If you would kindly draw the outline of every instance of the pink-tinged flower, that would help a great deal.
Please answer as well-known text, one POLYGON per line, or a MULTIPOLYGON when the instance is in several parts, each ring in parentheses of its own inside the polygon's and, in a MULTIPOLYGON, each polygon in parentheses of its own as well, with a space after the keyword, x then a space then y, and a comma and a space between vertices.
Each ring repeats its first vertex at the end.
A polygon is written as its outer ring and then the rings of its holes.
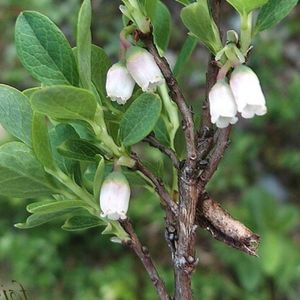
POLYGON ((237 106, 238 112, 240 112, 243 118, 251 118, 255 115, 262 115, 266 114, 267 110, 266 105, 265 98, 261 88, 259 80, 255 73, 248 67, 244 65, 240 65, 234 69, 231 75, 230 82, 230 86, 234 96, 237 106))
POLYGON ((100 197, 100 205, 102 212, 101 216, 113 220, 126 219, 126 214, 128 210, 130 195, 130 187, 128 182, 125 176, 120 171, 114 171, 108 175, 104 181, 101 188, 100 197))
POLYGON ((220 128, 225 128, 229 126, 229 124, 234 124, 239 120, 236 116, 237 110, 233 95, 230 88, 229 84, 224 80, 218 80, 212 88, 209 93, 210 112, 211 118, 211 122, 220 128))
POLYGON ((127 64, 127 68, 129 72, 137 84, 141 87, 144 92, 152 92, 156 90, 156 87, 164 83, 164 78, 152 55, 146 50, 140 47, 132 46, 127 52, 126 58, 127 64))
POLYGON ((126 102, 132 95, 135 83, 133 79, 127 70, 124 64, 120 62, 118 62, 109 69, 107 73, 106 86, 106 90, 108 97, 110 97, 112 101, 117 101, 118 104, 125 104, 126 102))

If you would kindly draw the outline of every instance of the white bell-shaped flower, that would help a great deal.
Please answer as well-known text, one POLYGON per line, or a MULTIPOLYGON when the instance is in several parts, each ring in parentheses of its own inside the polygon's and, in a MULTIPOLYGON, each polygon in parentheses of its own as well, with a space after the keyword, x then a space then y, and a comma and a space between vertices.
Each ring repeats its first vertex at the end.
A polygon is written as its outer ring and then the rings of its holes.
POLYGON ((225 128, 229 126, 229 124, 234 124, 239 120, 236 116, 237 112, 236 104, 235 103, 234 98, 229 85, 225 79, 221 79, 223 80, 218 80, 212 88, 209 93, 210 112, 211 118, 211 122, 220 128, 225 128))
POLYGON ((261 88, 259 80, 255 73, 248 67, 244 65, 240 65, 234 69, 231 75, 230 82, 230 86, 234 96, 237 106, 238 112, 240 112, 243 118, 251 118, 255 115, 262 115, 266 114, 267 110, 266 105, 265 98, 261 88))
POLYGON ((141 87, 144 92, 152 92, 156 90, 156 87, 164 83, 164 78, 152 55, 146 50, 139 47, 133 46, 129 48, 126 55, 127 67, 129 72, 137 84, 141 87))
POLYGON ((110 97, 112 101, 117 101, 118 104, 125 104, 126 102, 132 95, 135 83, 124 64, 119 62, 110 67, 107 73, 106 86, 106 90, 108 97, 110 97))
POLYGON ((102 212, 101 216, 113 220, 126 219, 126 214, 128 210, 130 195, 130 187, 128 182, 125 176, 119 171, 114 171, 108 175, 105 179, 102 185, 100 193, 100 205, 102 212))

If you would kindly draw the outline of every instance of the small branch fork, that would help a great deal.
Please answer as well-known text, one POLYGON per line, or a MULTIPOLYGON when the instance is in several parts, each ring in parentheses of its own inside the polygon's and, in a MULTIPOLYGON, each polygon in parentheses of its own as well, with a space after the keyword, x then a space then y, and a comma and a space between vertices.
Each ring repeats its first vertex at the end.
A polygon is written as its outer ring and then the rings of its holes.
POLYGON ((168 156, 171 160, 173 164, 176 169, 179 169, 180 162, 177 157, 176 153, 170 148, 164 145, 157 140, 153 134, 149 134, 146 138, 145 137, 143 141, 158 149, 163 153, 168 156))
POLYGON ((143 35, 141 38, 148 50, 153 56, 166 81, 171 99, 177 104, 178 108, 181 113, 183 121, 182 127, 185 138, 187 153, 186 159, 179 171, 179 180, 178 184, 179 190, 179 200, 177 224, 178 242, 177 240, 175 255, 173 261, 175 269, 175 299, 186 299, 188 300, 192 298, 191 283, 191 275, 195 265, 195 247, 196 229, 195 222, 196 208, 199 192, 197 185, 197 152, 195 134, 195 129, 192 111, 188 106, 166 59, 160 56, 154 44, 152 35, 143 35))
POLYGON ((158 178, 148 169, 144 166, 138 157, 136 153, 131 153, 131 158, 135 160, 135 169, 139 171, 150 180, 153 184, 156 190, 166 207, 168 207, 174 215, 177 215, 177 205, 173 200, 165 188, 162 180, 158 178))
MULTIPOLYGON (((166 210, 166 239, 172 254, 175 278, 175 291, 174 300, 192 300, 191 277, 197 262, 195 255, 196 228, 199 226, 208 230, 214 238, 250 255, 255 255, 259 242, 259 236, 255 234, 240 222, 234 219, 217 203, 212 200, 205 190, 207 184, 217 169, 219 163, 229 143, 231 126, 224 129, 219 129, 215 132, 210 120, 208 93, 216 81, 219 69, 215 63, 213 55, 208 63, 206 94, 202 109, 202 122, 199 130, 196 134, 193 118, 193 113, 187 104, 176 80, 165 58, 160 56, 154 44, 152 34, 145 35, 139 32, 139 36, 148 50, 152 54, 164 77, 168 86, 171 99, 176 103, 183 119, 182 126, 185 138, 187 153, 186 159, 180 162, 174 151, 163 145, 151 134, 143 140, 158 149, 170 158, 178 173, 179 200, 172 198, 164 186, 163 181, 144 166, 136 154, 132 153, 131 157, 136 161, 135 168, 150 180, 159 195, 166 210)), ((129 221, 125 220, 120 222, 131 238, 131 242, 127 242, 141 260, 154 284, 161 299, 171 299, 167 293, 165 287, 156 270, 150 258, 148 251, 144 251, 129 221)), ((221 0, 212 0, 212 12, 217 25, 219 21, 221 0)))

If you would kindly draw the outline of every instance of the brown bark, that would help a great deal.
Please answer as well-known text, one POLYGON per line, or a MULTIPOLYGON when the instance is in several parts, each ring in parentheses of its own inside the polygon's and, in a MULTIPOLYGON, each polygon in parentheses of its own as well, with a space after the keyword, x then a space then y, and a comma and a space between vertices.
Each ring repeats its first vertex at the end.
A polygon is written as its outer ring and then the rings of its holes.
POLYGON ((206 193, 203 197, 205 199, 201 202, 198 202, 196 219, 196 223, 201 227, 209 231, 214 238, 230 246, 246 253, 250 255, 257 256, 257 250, 259 243, 259 236, 254 233, 243 224, 236 220, 217 203, 212 200, 206 193))
POLYGON ((156 290, 158 295, 161 300, 172 300, 168 294, 167 290, 163 281, 160 277, 149 254, 148 249, 142 245, 134 231, 131 222, 127 219, 120 222, 125 231, 129 234, 130 240, 126 241, 123 241, 123 244, 133 250, 140 260, 144 266, 156 290))
MULTIPOLYGON (((217 80, 218 68, 214 62, 215 57, 211 56, 208 66, 207 77, 206 96, 203 103, 201 127, 196 137, 192 112, 188 106, 165 58, 160 56, 153 42, 152 36, 139 33, 141 39, 150 53, 151 53, 165 78, 171 99, 176 103, 183 119, 182 129, 185 137, 187 155, 185 161, 179 162, 176 153, 161 145, 150 136, 144 140, 170 157, 174 165, 178 170, 179 202, 173 201, 162 184, 161 180, 157 178, 150 172, 137 160, 137 169, 150 179, 166 206, 166 239, 171 250, 175 277, 175 300, 192 300, 191 276, 197 261, 195 257, 195 243, 197 226, 207 229, 214 238, 251 255, 256 255, 256 251, 259 241, 259 237, 241 223, 233 218, 218 204, 208 197, 205 191, 206 185, 217 169, 219 163, 223 156, 228 144, 231 127, 217 130, 215 134, 210 119, 208 93, 217 80)), ((212 0, 212 13, 217 24, 219 23, 220 9, 220 0, 212 0)))

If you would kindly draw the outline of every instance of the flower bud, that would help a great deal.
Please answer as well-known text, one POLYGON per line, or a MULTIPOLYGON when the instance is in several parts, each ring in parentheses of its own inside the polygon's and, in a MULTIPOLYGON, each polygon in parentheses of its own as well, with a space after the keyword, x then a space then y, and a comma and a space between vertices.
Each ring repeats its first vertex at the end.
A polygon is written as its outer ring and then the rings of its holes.
POLYGON ((259 80, 255 73, 248 67, 244 65, 240 65, 234 69, 231 75, 230 82, 230 86, 232 90, 237 106, 237 110, 241 113, 242 117, 247 118, 251 118, 255 115, 264 115, 267 111, 265 99, 264 95, 261 88, 259 80))
POLYGON ((125 104, 126 102, 132 95, 135 83, 133 79, 127 70, 123 63, 120 62, 115 64, 109 69, 107 73, 106 86, 106 90, 108 97, 110 97, 112 101, 117 101, 118 104, 125 104))
POLYGON ((100 205, 102 212, 101 216, 113 220, 126 219, 126 215, 128 208, 130 196, 130 189, 129 184, 125 176, 119 171, 114 171, 108 175, 105 179, 102 185, 100 195, 100 205))
POLYGON ((230 88, 229 84, 224 80, 218 80, 212 88, 209 93, 210 112, 211 118, 211 122, 220 128, 226 128, 230 124, 234 124, 239 120, 236 116, 237 110, 233 95, 230 88))
POLYGON ((126 55, 127 61, 127 68, 129 72, 138 85, 141 87, 144 92, 151 92, 155 91, 156 87, 164 83, 164 78, 152 55, 146 50, 142 48, 133 46, 129 48, 126 55))

